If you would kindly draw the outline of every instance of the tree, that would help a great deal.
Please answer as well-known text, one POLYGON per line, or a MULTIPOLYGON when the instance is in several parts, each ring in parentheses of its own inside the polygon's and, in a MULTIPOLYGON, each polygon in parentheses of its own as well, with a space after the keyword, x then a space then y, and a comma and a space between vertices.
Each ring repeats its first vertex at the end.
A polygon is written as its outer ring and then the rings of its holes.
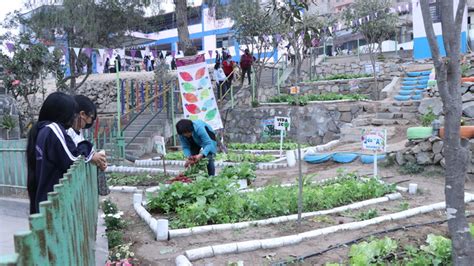
POLYGON ((453 1, 439 1, 441 16, 441 25, 446 56, 441 55, 433 27, 433 23, 428 0, 420 1, 424 25, 430 48, 433 61, 435 67, 437 84, 443 104, 445 119, 445 128, 444 151, 446 163, 445 176, 446 174, 445 187, 446 207, 449 233, 452 239, 452 257, 453 265, 471 265, 474 260, 474 241, 469 232, 469 227, 465 215, 464 191, 467 169, 469 162, 469 152, 468 141, 460 139, 460 132, 462 109, 462 101, 460 89, 461 75, 460 67, 461 63, 460 46, 461 27, 466 6, 466 0, 460 0, 455 11, 453 1))
POLYGON ((187 6, 187 0, 174 0, 176 15, 177 28, 178 32, 179 44, 180 48, 184 50, 184 55, 188 56, 189 55, 196 55, 197 51, 190 39, 188 27, 187 6))
POLYGON ((104 0, 100 1, 80 0, 64 0, 61 6, 43 6, 32 11, 31 15, 27 16, 17 16, 16 18, 30 29, 39 40, 56 43, 58 40, 64 43, 69 47, 69 56, 68 61, 71 72, 69 76, 63 78, 59 83, 62 84, 69 82, 69 92, 74 93, 86 80, 92 71, 92 63, 90 58, 82 52, 84 48, 114 47, 124 40, 126 31, 134 29, 143 22, 143 18, 142 1, 136 0, 104 0), (77 78, 83 75, 82 70, 84 66, 87 66, 87 72, 80 83, 77 85, 77 78), (76 56, 72 47, 80 48, 79 52, 76 56))
POLYGON ((255 87, 257 88, 255 92, 255 98, 258 99, 258 90, 260 83, 262 72, 266 64, 273 56, 277 49, 278 43, 274 35, 279 34, 281 25, 281 24, 277 17, 267 13, 259 5, 259 1, 251 0, 244 0, 232 3, 230 15, 234 22, 234 24, 232 28, 234 37, 238 40, 240 44, 245 45, 250 50, 250 54, 255 55, 256 59, 253 65, 255 76, 255 87))
POLYGON ((21 128, 23 132, 29 123, 33 121, 35 111, 28 96, 33 95, 40 91, 43 87, 42 81, 45 76, 49 74, 55 74, 60 68, 59 60, 60 58, 60 51, 56 50, 53 54, 50 54, 46 46, 40 43, 33 43, 29 34, 22 34, 10 41, 14 41, 14 53, 11 57, 0 52, 0 60, 4 68, 5 73, 2 79, 6 89, 13 96, 15 100, 26 104, 26 108, 20 108, 21 122, 21 128))
POLYGON ((388 39, 395 34, 396 31, 397 15, 385 11, 391 7, 391 0, 356 0, 344 13, 348 25, 352 25, 353 31, 362 33, 367 43, 367 48, 372 66, 375 85, 374 98, 375 96, 378 100, 380 96, 380 91, 378 87, 378 80, 376 70, 376 52, 382 53, 382 42, 388 39), (369 15, 369 21, 366 20, 369 15))

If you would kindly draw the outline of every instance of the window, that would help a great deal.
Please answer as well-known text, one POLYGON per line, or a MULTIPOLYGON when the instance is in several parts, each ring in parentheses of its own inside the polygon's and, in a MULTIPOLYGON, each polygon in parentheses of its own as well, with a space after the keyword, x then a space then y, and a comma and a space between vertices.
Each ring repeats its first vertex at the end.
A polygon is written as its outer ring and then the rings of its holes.
POLYGON ((202 39, 203 38, 199 38, 195 39, 191 39, 192 42, 194 47, 196 47, 198 51, 202 51, 203 50, 202 39))
POLYGON ((437 23, 441 22, 441 14, 440 1, 436 0, 430 0, 430 2, 429 6, 430 12, 433 22, 433 23, 437 23))
POLYGON ((221 48, 226 47, 226 48, 230 46, 230 39, 231 41, 230 35, 226 34, 224 35, 216 35, 216 48, 221 48))

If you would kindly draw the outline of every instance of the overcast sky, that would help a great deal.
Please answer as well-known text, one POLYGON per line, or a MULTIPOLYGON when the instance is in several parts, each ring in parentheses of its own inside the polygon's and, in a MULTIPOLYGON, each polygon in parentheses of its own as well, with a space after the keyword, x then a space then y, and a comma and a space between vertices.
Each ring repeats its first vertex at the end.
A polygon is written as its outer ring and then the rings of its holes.
MULTIPOLYGON (((0 0, 0 22, 1 24, 4 20, 6 15, 9 13, 19 9, 23 6, 24 0, 0 0)), ((5 30, 0 24, 0 34, 2 34, 6 31, 5 30)))

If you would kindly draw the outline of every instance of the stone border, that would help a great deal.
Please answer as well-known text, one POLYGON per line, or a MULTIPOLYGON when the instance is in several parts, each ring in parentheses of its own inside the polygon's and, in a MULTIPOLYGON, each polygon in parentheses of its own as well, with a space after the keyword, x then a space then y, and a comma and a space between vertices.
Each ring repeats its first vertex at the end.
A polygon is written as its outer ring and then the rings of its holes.
MULTIPOLYGON (((276 248, 285 246, 298 244, 305 240, 341 231, 358 229, 388 221, 403 219, 425 213, 446 208, 445 201, 433 204, 422 206, 391 214, 378 217, 368 220, 332 226, 305 232, 299 234, 281 237, 255 240, 222 244, 209 246, 188 250, 185 251, 185 255, 189 261, 193 261, 201 259, 215 257, 213 256, 247 252, 262 249, 276 248)), ((465 193, 465 203, 474 201, 474 194, 465 193)))
MULTIPOLYGON (((255 164, 257 168, 258 169, 260 170, 277 169, 289 167, 287 163, 279 163, 269 162, 267 163, 257 163, 255 164)), ((162 166, 164 161, 160 160, 156 160, 148 159, 146 160, 136 160, 135 163, 136 166, 162 166)), ((214 166, 219 167, 232 166, 241 165, 239 164, 241 163, 216 161, 214 166)), ((180 166, 184 167, 186 161, 178 160, 169 160, 165 161, 166 165, 173 165, 180 166)), ((276 161, 280 160, 283 158, 275 160, 276 161)), ((150 169, 148 168, 143 168, 146 169, 150 169)))
MULTIPOLYGON (((153 174, 160 173, 164 173, 164 170, 160 168, 148 168, 129 166, 122 166, 110 165, 112 166, 108 166, 105 172, 109 173, 113 172, 118 173, 148 173, 153 174)), ((167 170, 166 172, 170 175, 177 175, 181 172, 177 170, 167 170)))

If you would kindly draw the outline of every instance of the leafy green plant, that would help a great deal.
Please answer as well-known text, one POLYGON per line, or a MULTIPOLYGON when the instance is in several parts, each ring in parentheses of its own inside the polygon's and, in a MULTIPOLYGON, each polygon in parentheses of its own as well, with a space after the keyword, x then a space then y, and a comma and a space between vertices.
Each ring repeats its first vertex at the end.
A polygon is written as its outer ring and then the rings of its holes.
POLYGON ((254 99, 251 103, 251 106, 254 108, 261 106, 260 105, 259 101, 255 100, 254 99))
POLYGON ((104 214, 104 219, 107 230, 113 231, 123 229, 127 226, 126 225, 125 221, 121 218, 123 214, 123 212, 117 212, 119 213, 111 214, 104 214))
MULTIPOLYGON (((160 193, 150 199, 147 206, 151 212, 160 212, 170 215, 170 224, 172 228, 193 226, 209 224, 234 222, 260 219, 296 213, 297 209, 298 190, 296 186, 292 187, 268 186, 259 191, 244 193, 238 193, 235 181, 227 176, 229 170, 211 179, 199 175, 195 182, 188 184, 174 183, 160 191, 160 193)), ((313 184, 304 186, 303 203, 304 211, 313 211, 331 208, 352 202, 381 196, 394 190, 394 186, 383 184, 374 179, 369 179, 363 183, 348 174, 347 178, 342 178, 336 182, 324 184, 313 184)))
POLYGON ((312 94, 303 96, 297 95, 299 96, 289 95, 280 95, 270 98, 268 102, 279 103, 284 103, 286 102, 290 105, 298 105, 302 106, 306 105, 310 101, 323 101, 346 100, 363 100, 368 98, 364 95, 358 94, 347 94, 347 95, 335 93, 327 93, 323 94, 312 94))
POLYGON ((202 176, 207 177, 208 175, 207 167, 208 163, 208 159, 207 158, 203 158, 196 163, 190 166, 184 171, 183 175, 189 178, 194 179, 200 176, 202 176))
POLYGON ((319 77, 315 79, 311 80, 313 82, 329 80, 336 80, 351 79, 362 78, 371 77, 371 74, 361 73, 359 74, 337 74, 331 75, 324 77, 319 77))
POLYGON ((355 245, 352 245, 349 253, 350 261, 350 265, 360 266, 371 265, 383 265, 383 258, 389 254, 393 253, 397 250, 398 246, 397 242, 387 237, 383 238, 385 239, 375 240, 369 242, 365 242, 365 241, 355 245))
MULTIPOLYGON (((268 142, 264 143, 231 143, 227 144, 228 149, 241 150, 279 150, 280 148, 280 142, 268 142)), ((297 149, 298 144, 294 142, 286 141, 288 142, 283 142, 283 150, 292 150, 297 149)), ((309 146, 307 145, 301 145, 302 148, 307 147, 309 146)))
POLYGON ((404 211, 409 209, 409 203, 406 201, 404 201, 400 203, 399 208, 400 211, 404 211))
POLYGON ((9 139, 9 135, 10 131, 16 127, 16 123, 12 116, 8 115, 4 115, 1 122, 0 127, 6 130, 6 138, 9 139))
POLYGON ((102 203, 101 207, 104 214, 114 214, 118 212, 118 208, 115 203, 111 202, 109 199, 105 199, 102 203))
POLYGON ((161 183, 167 179, 167 178, 164 174, 160 175, 141 174, 139 175, 131 175, 119 173, 110 173, 107 181, 109 185, 116 186, 155 186, 161 183))
POLYGON ((165 155, 165 159, 168 160, 185 160, 187 159, 183 152, 182 151, 178 151, 176 152, 169 152, 165 155))
POLYGON ((230 179, 246 179, 249 183, 257 178, 255 173, 256 167, 254 164, 248 163, 242 163, 242 164, 234 166, 227 166, 223 168, 219 174, 219 176, 224 177, 230 179))
POLYGON ((471 65, 469 64, 461 64, 460 69, 462 78, 463 77, 468 77, 469 73, 469 70, 471 70, 471 65))
POLYGON ((378 217, 378 213, 376 209, 369 209, 369 210, 362 212, 358 213, 357 215, 357 219, 360 221, 368 220, 373 218, 378 217))
POLYGON ((123 233, 120 231, 107 231, 106 234, 108 242, 108 245, 109 249, 113 249, 113 248, 118 246, 122 244, 123 240, 123 233))
POLYGON ((270 162, 275 160, 275 158, 273 155, 265 154, 256 154, 240 153, 236 153, 230 152, 226 154, 217 154, 216 159, 217 160, 221 160, 227 162, 246 162, 255 163, 266 162, 270 162))
POLYGON ((434 113, 432 107, 430 107, 432 106, 428 107, 428 112, 425 114, 421 115, 420 120, 421 118, 422 126, 426 127, 430 127, 432 123, 437 117, 434 113))
POLYGON ((442 236, 431 234, 429 234, 426 241, 429 244, 426 246, 421 246, 420 249, 426 253, 433 256, 432 263, 435 265, 448 265, 451 260, 451 255, 452 249, 451 240, 442 236))
POLYGON ((133 258, 135 256, 134 252, 131 251, 130 248, 132 245, 132 243, 124 243, 126 244, 121 244, 116 246, 110 250, 109 260, 116 262, 121 260, 133 258))
POLYGON ((408 162, 400 167, 399 170, 400 173, 406 175, 413 175, 422 173, 424 171, 424 167, 413 162, 408 162))

